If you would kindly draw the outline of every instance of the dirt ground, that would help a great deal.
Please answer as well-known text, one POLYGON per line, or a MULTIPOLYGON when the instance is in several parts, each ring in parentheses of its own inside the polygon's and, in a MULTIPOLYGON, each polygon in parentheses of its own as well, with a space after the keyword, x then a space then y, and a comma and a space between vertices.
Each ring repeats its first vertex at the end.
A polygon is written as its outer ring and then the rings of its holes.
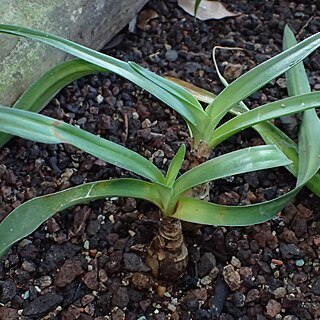
MULTIPOLYGON (((152 277, 144 260, 146 248, 159 226, 159 212, 155 206, 140 200, 115 198, 75 207, 57 214, 31 235, 13 247, 0 262, 0 319, 124 320, 201 319, 240 320, 255 319, 303 320, 320 319, 320 200, 305 188, 293 203, 287 206, 275 219, 257 226, 232 228, 204 226, 196 232, 186 230, 184 234, 190 254, 187 274, 175 283, 160 283, 152 277)), ((220 70, 230 80, 281 51, 284 25, 289 24, 300 40, 320 31, 320 12, 315 4, 284 1, 225 1, 227 8, 241 15, 221 20, 197 21, 180 9, 175 0, 153 0, 144 8, 154 10, 153 18, 133 33, 124 30, 102 51, 117 58, 134 61, 160 74, 174 76, 216 93, 222 89, 212 62, 212 48, 217 45, 242 47, 243 51, 219 51, 217 57, 220 70)), ((42 113, 75 125, 137 151, 165 170, 181 143, 190 144, 185 124, 176 113, 139 88, 115 75, 100 74, 81 79, 66 87, 50 102, 42 113)), ((132 175, 67 145, 44 145, 15 138, 0 151, 0 211, 3 217, 23 202, 35 196, 50 193, 86 182, 132 175)), ((240 175, 211 183, 210 200, 221 204, 240 205, 268 200, 284 193, 294 187, 295 179, 282 168, 240 175)), ((246 102, 252 107, 287 96, 284 78, 279 78, 250 97, 246 102)), ((254 130, 247 130, 216 147, 211 156, 215 156, 237 149, 263 143, 254 130)), ((310 56, 305 62, 312 88, 319 91, 320 62, 319 51, 310 56)), ((298 117, 286 117, 276 121, 293 139, 297 137, 298 117)), ((187 159, 184 164, 185 170, 189 164, 187 159)))

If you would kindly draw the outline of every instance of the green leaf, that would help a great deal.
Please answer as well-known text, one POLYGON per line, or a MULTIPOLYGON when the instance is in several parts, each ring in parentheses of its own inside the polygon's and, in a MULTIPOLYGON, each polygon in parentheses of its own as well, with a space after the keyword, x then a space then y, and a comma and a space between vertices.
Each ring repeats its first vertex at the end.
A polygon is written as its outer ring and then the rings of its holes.
POLYGON ((85 184, 48 195, 41 196, 30 200, 24 203, 10 213, 0 224, 0 257, 2 257, 11 246, 16 242, 26 237, 34 231, 44 222, 58 212, 75 205, 99 199, 116 196, 125 197, 133 197, 147 200, 161 207, 161 198, 156 185, 143 181, 132 179, 117 179, 113 180, 103 181, 85 184))
MULTIPOLYGON (((298 177, 298 170, 299 166, 298 161, 298 149, 296 144, 285 133, 269 122, 265 122, 252 126, 261 136, 267 144, 276 144, 288 158, 293 161, 293 164, 285 167, 294 175, 298 177)), ((287 78, 288 93, 300 94, 310 92, 310 89, 307 76, 304 69, 302 62, 301 62, 286 72, 286 76, 288 74, 294 73, 296 77, 287 78)), ((310 180, 307 181, 307 186, 311 191, 320 196, 320 175, 319 170, 312 178, 312 174, 309 175, 310 180)), ((230 110, 230 114, 239 115, 249 110, 245 104, 241 101, 237 106, 230 110)), ((225 86, 229 85, 220 72, 216 61, 214 51, 213 53, 213 60, 220 80, 225 86)), ((297 44, 292 33, 291 37, 285 36, 285 48, 297 44)), ((303 113, 309 114, 315 112, 312 110, 307 110, 303 113)), ((203 96, 206 93, 202 92, 203 96)), ((286 28, 287 32, 288 34, 288 28, 286 28)))
POLYGON ((292 139, 291 139, 277 127, 269 122, 265 122, 257 125, 253 127, 260 135, 266 144, 273 144, 277 146, 293 163, 285 167, 295 176, 297 176, 298 170, 298 159, 297 146, 292 139))
POLYGON ((149 161, 137 153, 117 144, 85 131, 79 128, 45 116, 31 112, 0 106, 0 130, 27 139, 43 143, 53 144, 60 143, 68 143, 82 150, 107 162, 135 173, 152 181, 164 184, 165 180, 160 170, 149 161))
MULTIPOLYGON (((304 111, 302 115, 302 120, 299 132, 298 154, 299 156, 299 168, 298 173, 297 186, 303 185, 316 174, 320 167, 320 122, 315 109, 304 111)), ((286 77, 289 96, 293 96, 305 93, 311 92, 311 91, 307 75, 302 62, 286 72, 286 77)), ((287 25, 285 28, 283 43, 284 49, 294 46, 297 42, 293 33, 287 25)))
POLYGON ((223 141, 240 131, 253 126, 259 123, 276 118, 313 108, 319 106, 320 92, 314 92, 288 98, 263 105, 240 115, 226 122, 214 131, 208 143, 209 148, 212 148, 223 141))
MULTIPOLYGON (((89 74, 106 71, 105 69, 94 65, 80 59, 76 59, 67 61, 52 68, 30 86, 14 104, 13 108, 21 109, 36 112, 40 112, 53 97, 65 86, 75 80, 89 74)), ((2 132, 0 134, 0 149, 12 136, 3 132, 2 132)))
POLYGON ((180 86, 140 66, 133 62, 129 62, 129 64, 132 68, 133 71, 139 74, 143 77, 149 80, 155 84, 159 86, 177 98, 181 103, 184 107, 184 112, 188 111, 192 116, 195 121, 194 123, 191 123, 186 119, 181 111, 182 107, 178 109, 178 108, 175 109, 181 116, 185 118, 190 132, 191 137, 193 137, 195 147, 199 144, 203 137, 202 133, 202 129, 209 123, 210 119, 202 107, 198 100, 193 97, 189 92, 180 86))
POLYGON ((198 123, 194 116, 194 112, 190 111, 179 98, 167 91, 157 84, 142 76, 138 73, 133 71, 132 67, 127 63, 83 46, 57 36, 27 28, 11 25, 0 24, 0 33, 15 35, 30 38, 44 43, 73 55, 86 61, 106 69, 107 70, 115 73, 131 81, 150 93, 179 113, 187 122, 197 128, 198 123))
POLYGON ((175 155, 171 162, 167 172, 166 179, 166 184, 168 187, 172 187, 178 175, 185 157, 186 149, 185 145, 183 144, 182 143, 178 151, 175 155))
POLYGON ((195 0, 194 12, 194 16, 196 17, 199 6, 202 0, 195 0))
MULTIPOLYGON (((285 167, 295 176, 299 175, 298 174, 298 149, 296 143, 291 139, 283 132, 271 123, 267 122, 263 122, 253 126, 252 128, 256 130, 260 135, 266 144, 275 144, 293 163, 285 167)), ((183 86, 185 89, 190 91, 195 97, 201 101, 208 103, 212 102, 215 97, 212 93, 206 90, 190 84, 184 81, 178 79, 166 77, 171 81, 173 81, 179 85, 183 86)), ((306 185, 313 193, 320 197, 320 172, 318 171, 315 176, 308 181, 306 185)), ((249 111, 249 110, 243 102, 240 102, 237 106, 230 110, 229 112, 234 115, 239 115, 249 111)), ((219 77, 222 78, 224 85, 227 86, 229 85, 223 78, 219 72, 218 73, 219 77)))
MULTIPOLYGON (((309 81, 302 62, 297 64, 297 65, 290 69, 285 73, 286 77, 287 89, 289 96, 292 96, 311 92, 309 81)), ((283 50, 289 49, 297 44, 297 42, 293 33, 286 24, 284 31, 283 42, 283 50)))
POLYGON ((320 167, 320 143, 319 139, 320 135, 320 121, 317 116, 317 114, 305 114, 305 112, 302 116, 302 120, 305 125, 301 125, 299 132, 299 141, 298 148, 299 162, 299 166, 297 186, 303 185, 308 181, 316 174, 320 167))
POLYGON ((200 184, 214 180, 238 174, 280 166, 285 166, 290 164, 291 162, 276 146, 270 145, 263 145, 234 151, 212 159, 200 165, 193 168, 185 173, 177 179, 173 187, 176 195, 180 195, 189 189, 200 184))
POLYGON ((312 52, 320 46, 320 33, 317 33, 291 48, 281 53, 257 66, 240 77, 222 91, 212 103, 207 107, 206 111, 212 119, 206 130, 206 136, 210 136, 217 125, 223 117, 227 114, 229 110, 273 79, 285 72, 300 62, 312 52))
POLYGON ((127 62, 132 68, 133 70, 161 87, 165 90, 176 96, 188 104, 193 108, 200 110, 202 116, 207 116, 203 109, 201 105, 195 97, 182 87, 154 73, 147 69, 142 67, 134 62, 127 62))
POLYGON ((296 188, 288 193, 273 200, 257 204, 246 206, 225 206, 206 202, 191 198, 180 198, 176 208, 176 212, 171 216, 174 218, 180 219, 188 222, 219 226, 243 226, 261 223, 270 219, 277 215, 297 194, 300 190, 300 188, 296 188))

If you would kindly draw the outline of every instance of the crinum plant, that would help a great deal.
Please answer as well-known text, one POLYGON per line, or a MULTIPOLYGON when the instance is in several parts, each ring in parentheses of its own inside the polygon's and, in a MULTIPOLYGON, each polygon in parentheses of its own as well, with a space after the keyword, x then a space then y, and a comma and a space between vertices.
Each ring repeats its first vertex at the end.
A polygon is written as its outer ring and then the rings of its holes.
MULTIPOLYGON (((288 158, 293 161, 293 165, 287 166, 288 171, 301 180, 297 182, 297 186, 306 184, 309 189, 320 197, 320 171, 317 172, 319 164, 320 145, 317 141, 317 136, 320 134, 319 121, 315 108, 302 113, 301 123, 299 133, 299 143, 298 145, 282 131, 273 124, 269 122, 264 122, 251 126, 260 135, 266 143, 277 145, 288 158), (310 180, 307 179, 312 176, 310 180)), ((285 72, 288 95, 293 96, 310 93, 311 91, 307 75, 302 62, 285 72)), ((215 100, 216 96, 212 93, 182 80, 171 77, 165 77, 184 88, 200 101, 210 104, 215 100)), ((296 40, 293 33, 287 25, 284 30, 283 45, 284 50, 292 47, 297 44, 296 40)), ((250 110, 242 101, 228 112, 234 116, 242 115, 250 110)), ((233 48, 215 47, 213 51, 213 59, 220 81, 227 87, 229 85, 219 71, 215 56, 216 48, 227 49, 240 49, 238 48, 233 48)), ((281 107, 286 107, 285 104, 281 107)))
MULTIPOLYGON (((251 70, 236 80, 210 102, 205 109, 192 94, 180 86, 143 68, 132 62, 124 62, 53 35, 30 29, 8 25, 0 25, 0 32, 31 38, 63 50, 81 59, 69 61, 52 69, 28 89, 12 108, 0 107, 0 130, 7 134, 0 137, 3 144, 11 134, 43 143, 68 143, 103 160, 141 176, 143 180, 126 178, 88 183, 52 194, 31 199, 12 211, 0 224, 0 255, 4 254, 12 244, 30 234, 42 223, 57 212, 77 204, 113 196, 134 197, 147 200, 159 207, 163 217, 159 232, 149 247, 147 260, 155 275, 170 280, 180 277, 185 269, 187 260, 187 250, 184 244, 179 220, 203 224, 238 226, 258 223, 268 220, 278 213, 299 191, 311 178, 318 179, 319 157, 311 160, 306 157, 299 158, 299 162, 290 160, 279 150, 284 148, 281 133, 265 121, 285 115, 303 111, 317 107, 320 96, 318 92, 304 93, 271 103, 249 111, 247 109, 237 112, 240 102, 274 78, 293 67, 320 45, 320 34, 316 34, 251 70), (114 72, 128 79, 149 92, 176 111, 186 122, 193 140, 193 153, 205 162, 178 176, 187 148, 182 144, 171 162, 165 175, 155 165, 140 155, 124 147, 70 125, 30 111, 39 111, 59 89, 71 81, 88 74, 101 71, 114 72), (251 171, 275 167, 276 166, 287 166, 298 175, 297 187, 290 192, 276 199, 262 203, 238 207, 224 206, 185 196, 188 190, 212 180, 251 171), (267 135, 269 145, 253 147, 236 151, 208 160, 208 154, 214 147, 234 134, 249 127, 263 125, 267 128, 263 137, 267 135), (230 111, 236 114, 234 118, 219 126, 221 119, 230 111)), ((310 135, 306 133, 300 143, 305 150, 310 148, 310 135)))

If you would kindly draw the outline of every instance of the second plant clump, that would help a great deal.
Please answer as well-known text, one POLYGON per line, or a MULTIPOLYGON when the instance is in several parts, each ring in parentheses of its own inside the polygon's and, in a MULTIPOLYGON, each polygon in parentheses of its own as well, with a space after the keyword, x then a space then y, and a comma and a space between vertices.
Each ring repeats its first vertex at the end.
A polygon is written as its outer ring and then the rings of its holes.
POLYGON ((139 175, 143 179, 124 178, 93 182, 29 200, 11 212, 0 224, 0 257, 4 255, 14 243, 30 234, 55 213, 75 205, 93 200, 116 196, 145 199, 158 206, 163 216, 159 232, 148 249, 147 261, 154 275, 165 280, 174 280, 182 276, 187 264, 187 249, 184 243, 180 220, 196 223, 229 226, 240 226, 261 223, 273 217, 288 204, 305 184, 316 194, 320 196, 320 176, 318 172, 320 165, 320 123, 314 108, 319 106, 320 92, 310 92, 307 78, 301 61, 320 45, 320 33, 297 44, 289 27, 285 29, 284 43, 285 51, 249 71, 229 85, 220 77, 226 88, 217 96, 187 84, 182 81, 163 78, 132 62, 124 62, 56 36, 30 29, 9 25, 0 25, 0 32, 31 38, 65 51, 79 58, 55 67, 32 85, 11 108, 0 105, 0 147, 14 135, 42 143, 68 143, 105 161, 139 175), (45 116, 37 114, 60 89, 72 81, 88 74, 107 71, 118 74, 135 83, 175 110, 187 123, 193 142, 191 153, 198 165, 183 174, 179 174, 186 152, 186 146, 182 144, 172 160, 165 174, 151 162, 133 151, 71 125, 45 116), (218 205, 195 198, 193 188, 220 178, 283 165, 298 178, 296 188, 284 195, 273 200, 252 205, 235 207, 218 205), (289 93, 291 97, 263 105, 251 111, 241 101, 284 72, 286 72, 289 93), (214 147, 231 136, 252 126, 265 141, 267 145, 242 149, 208 160, 214 147), (272 119, 303 111, 298 146, 281 131, 268 121, 272 119), (219 124, 228 112, 236 116, 230 120, 219 124), (199 101, 209 103, 204 109, 199 101))

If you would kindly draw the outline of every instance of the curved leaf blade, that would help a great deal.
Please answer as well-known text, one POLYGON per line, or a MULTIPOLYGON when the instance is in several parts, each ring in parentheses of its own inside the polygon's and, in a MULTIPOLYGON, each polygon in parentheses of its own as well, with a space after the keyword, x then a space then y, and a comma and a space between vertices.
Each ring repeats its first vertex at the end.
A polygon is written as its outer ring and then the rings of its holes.
POLYGON ((303 185, 313 177, 318 171, 320 167, 320 143, 319 139, 320 135, 320 121, 315 111, 310 109, 311 113, 303 114, 302 119, 303 122, 300 128, 299 133, 298 153, 299 159, 299 167, 297 181, 297 186, 303 185))
POLYGON ((128 62, 128 63, 133 70, 141 75, 146 78, 160 86, 165 90, 171 93, 190 105, 192 107, 198 110, 200 110, 202 115, 206 117, 206 113, 203 110, 201 105, 195 97, 182 87, 177 85, 174 83, 170 81, 165 78, 158 75, 145 68, 144 68, 137 64, 133 62, 128 62))
POLYGON ((320 92, 314 92, 288 98, 263 105, 240 115, 228 121, 215 130, 211 136, 208 145, 211 148, 240 131, 253 126, 259 123, 267 121, 272 119, 317 107, 319 104, 320 92))
POLYGON ((165 76, 166 79, 172 82, 188 91, 191 94, 198 100, 209 104, 210 103, 216 98, 216 95, 204 89, 198 87, 190 83, 180 79, 173 77, 169 76, 165 76))
POLYGON ((222 91, 212 103, 207 107, 206 111, 212 119, 206 130, 206 134, 209 136, 222 118, 226 115, 231 108, 252 94, 270 81, 288 70, 300 62, 312 52, 320 46, 320 33, 317 33, 301 42, 293 47, 281 53, 257 66, 238 78, 222 91))
POLYGON ((177 196, 189 189, 200 184, 221 178, 248 172, 281 166, 285 166, 291 164, 291 162, 275 145, 263 145, 239 150, 214 158, 200 165, 193 168, 185 173, 177 179, 173 187, 177 196))
MULTIPOLYGON (((298 151, 299 159, 297 186, 303 185, 315 175, 320 167, 320 122, 315 109, 304 111, 302 115, 302 121, 300 126, 299 135, 298 151)), ((286 77, 289 96, 293 96, 305 93, 311 92, 308 78, 302 62, 301 62, 294 67, 286 72, 286 77)), ((283 45, 284 49, 294 46, 297 42, 293 33, 287 25, 284 32, 283 45)))
POLYGON ((191 198, 180 198, 177 205, 176 210, 172 217, 189 222, 209 225, 222 226, 244 226, 256 224, 264 222, 274 217, 295 197, 300 190, 300 188, 296 188, 288 193, 273 200, 257 204, 246 206, 225 206, 206 202, 191 198))
MULTIPOLYGON (((202 128, 206 126, 207 123, 211 120, 203 109, 201 105, 195 97, 183 88, 168 80, 154 73, 149 70, 144 68, 133 62, 129 62, 129 64, 132 69, 132 71, 137 73, 159 86, 172 95, 176 97, 177 100, 181 101, 181 103, 184 107, 185 111, 187 111, 192 115, 196 122, 191 123, 186 120, 190 134, 194 141, 194 145, 197 146, 202 139, 202 128)), ((184 117, 182 113, 180 111, 180 116, 184 117)))
POLYGON ((122 146, 85 131, 79 128, 43 115, 21 110, 0 106, 0 131, 19 136, 23 138, 43 143, 53 144, 60 143, 68 143, 82 150, 107 162, 133 172, 152 181, 164 184, 165 180, 160 170, 149 161, 137 153, 122 146))
POLYGON ((190 109, 186 108, 183 102, 174 95, 167 91, 157 84, 142 76, 138 73, 133 71, 129 64, 115 58, 106 55, 96 51, 60 37, 32 29, 11 25, 0 24, 0 33, 15 35, 33 39, 54 47, 86 61, 106 69, 119 75, 131 81, 150 93, 179 113, 186 121, 196 127, 198 126, 197 120, 195 119, 194 114, 190 109))
MULTIPOLYGON (((106 70, 93 64, 87 62, 80 59, 74 59, 65 62, 54 67, 37 80, 26 90, 16 102, 13 107, 14 108, 36 112, 40 112, 55 95, 64 87, 68 84, 77 79, 93 73, 106 72, 106 70)), ((13 136, 0 131, 0 148, 13 137, 13 136)))
POLYGON ((197 12, 199 7, 202 0, 195 0, 194 12, 194 16, 196 19, 197 12))
MULTIPOLYGON (((287 89, 289 96, 292 96, 306 93, 311 92, 311 87, 310 89, 309 81, 302 62, 297 64, 297 65, 290 69, 285 73, 286 77, 287 89)), ((293 33, 290 28, 286 25, 284 30, 283 41, 283 50, 289 49, 297 44, 297 42, 293 33)))
MULTIPOLYGON (((258 124, 253 126, 253 127, 260 135, 266 144, 275 144, 293 163, 285 167, 296 177, 298 173, 298 149, 296 143, 291 139, 283 132, 274 125, 268 122, 263 122, 258 124)), ((167 77, 167 79, 171 80, 184 87, 185 89, 190 91, 198 100, 209 103, 212 102, 215 97, 212 93, 206 90, 193 85, 192 84, 190 88, 190 84, 182 80, 167 77)), ((305 184, 309 189, 318 196, 320 197, 320 173, 319 171, 305 184)), ((240 104, 229 111, 231 114, 236 115, 243 114, 249 110, 243 102, 240 102, 240 104)), ((225 80, 224 85, 228 86, 229 85, 225 80)))
POLYGON ((166 184, 168 187, 172 187, 178 175, 185 157, 186 149, 185 145, 183 144, 182 143, 179 149, 172 160, 169 166, 166 177, 166 184))
POLYGON ((14 108, 36 112, 39 112, 41 107, 45 106, 56 94, 60 90, 68 84, 80 78, 93 73, 106 72, 106 69, 80 59, 72 59, 53 67, 31 85, 21 96, 16 102, 13 107, 14 108))
POLYGON ((95 200, 114 196, 139 198, 147 200, 161 207, 161 198, 159 195, 157 185, 134 179, 116 179, 114 180, 102 181, 85 184, 48 195, 41 196, 30 200, 24 203, 10 213, 0 224, 0 256, 1 258, 13 244, 29 235, 34 231, 44 222, 58 212, 68 208, 77 204, 86 203, 95 200))

